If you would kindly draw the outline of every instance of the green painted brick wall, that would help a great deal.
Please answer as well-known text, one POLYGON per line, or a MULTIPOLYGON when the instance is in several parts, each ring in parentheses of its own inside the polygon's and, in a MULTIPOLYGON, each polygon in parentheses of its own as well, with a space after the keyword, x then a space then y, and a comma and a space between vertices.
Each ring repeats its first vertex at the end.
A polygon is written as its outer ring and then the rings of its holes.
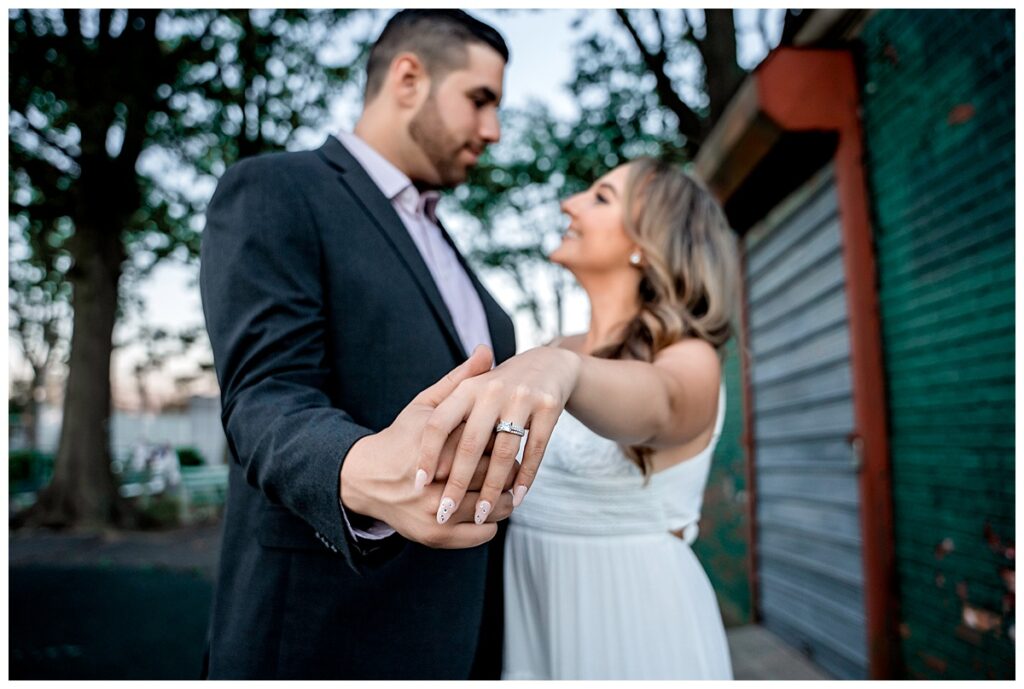
POLYGON ((727 407, 723 429, 712 463, 703 505, 699 537, 694 546, 694 551, 704 568, 716 592, 725 623, 730 626, 752 622, 749 585, 747 493, 745 467, 745 454, 742 443, 743 421, 742 375, 738 344, 738 338, 734 337, 727 346, 724 374, 726 387, 727 407))
POLYGON ((902 659, 909 678, 1012 678, 1014 674, 1014 231, 1014 15, 1012 10, 882 10, 871 17, 863 30, 863 113, 877 257, 882 334, 887 377, 902 659))

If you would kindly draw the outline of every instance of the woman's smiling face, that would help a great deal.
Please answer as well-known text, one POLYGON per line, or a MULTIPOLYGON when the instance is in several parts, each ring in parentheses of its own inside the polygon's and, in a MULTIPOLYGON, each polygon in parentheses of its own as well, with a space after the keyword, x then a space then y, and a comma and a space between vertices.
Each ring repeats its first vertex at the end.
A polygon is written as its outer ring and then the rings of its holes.
POLYGON ((561 204, 561 209, 570 219, 560 245, 548 256, 551 261, 567 268, 575 274, 601 272, 630 268, 629 257, 636 248, 636 244, 626 232, 623 219, 624 195, 629 173, 628 165, 621 165, 601 177, 587 190, 565 199, 561 204))

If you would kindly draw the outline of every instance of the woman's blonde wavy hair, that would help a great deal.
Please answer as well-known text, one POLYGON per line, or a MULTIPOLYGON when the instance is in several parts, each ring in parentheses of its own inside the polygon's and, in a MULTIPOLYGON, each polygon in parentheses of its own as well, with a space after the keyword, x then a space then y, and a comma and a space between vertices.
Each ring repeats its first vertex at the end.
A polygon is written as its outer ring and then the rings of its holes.
MULTIPOLYGON (((623 220, 626 232, 642 251, 641 278, 639 289, 640 312, 621 329, 621 336, 614 342, 594 352, 594 356, 612 359, 628 359, 652 362, 659 351, 685 338, 698 338, 710 343, 724 360, 724 346, 733 334, 733 324, 738 305, 739 264, 736 242, 723 209, 705 186, 673 164, 646 157, 631 161, 624 196, 623 220)), ((623 447, 647 478, 651 471, 650 459, 654 449, 642 446, 623 447)))

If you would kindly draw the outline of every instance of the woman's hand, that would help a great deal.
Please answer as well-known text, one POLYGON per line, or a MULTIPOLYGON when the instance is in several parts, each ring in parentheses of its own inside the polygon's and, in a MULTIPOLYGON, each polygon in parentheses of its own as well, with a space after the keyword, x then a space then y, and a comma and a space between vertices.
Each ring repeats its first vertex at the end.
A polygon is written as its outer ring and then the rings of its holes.
POLYGON ((514 505, 518 506, 534 480, 553 428, 575 387, 580 374, 581 358, 571 351, 554 347, 538 347, 511 358, 493 370, 463 381, 437 406, 426 423, 422 435, 419 461, 420 481, 428 483, 444 473, 445 467, 439 467, 439 458, 448 438, 461 424, 465 424, 453 458, 437 513, 438 522, 444 524, 460 506, 483 454, 493 437, 490 461, 474 514, 476 523, 483 523, 503 492, 520 446, 520 437, 511 433, 494 431, 498 422, 510 422, 529 430, 526 447, 514 484, 514 505))
MULTIPOLYGON (((442 486, 414 484, 415 458, 419 450, 419 439, 424 425, 439 403, 443 402, 462 381, 491 370, 491 352, 481 346, 462 364, 416 396, 403 410, 391 425, 377 433, 361 438, 350 449, 342 465, 339 479, 340 497, 345 508, 386 523, 407 539, 435 548, 469 548, 485 543, 496 535, 497 527, 489 523, 506 518, 512 511, 511 496, 503 495, 495 502, 486 522, 470 523, 473 513, 469 504, 454 514, 448 527, 439 525, 433 515, 442 496, 442 486)), ((486 454, 468 483, 470 495, 476 497, 490 467, 486 454)), ((457 428, 440 453, 449 463, 461 436, 461 428, 457 428)))

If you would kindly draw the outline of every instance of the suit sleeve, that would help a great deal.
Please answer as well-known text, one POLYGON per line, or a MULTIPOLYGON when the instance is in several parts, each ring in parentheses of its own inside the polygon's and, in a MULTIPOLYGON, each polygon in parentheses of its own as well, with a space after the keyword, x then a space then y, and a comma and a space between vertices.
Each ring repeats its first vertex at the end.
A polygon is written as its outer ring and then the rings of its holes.
POLYGON ((208 208, 201 250, 200 284, 204 311, 222 395, 222 419, 228 442, 249 483, 308 523, 329 549, 342 553, 354 569, 375 545, 357 541, 346 528, 339 499, 339 475, 344 458, 355 442, 373 431, 354 422, 348 413, 332 406, 327 392, 328 380, 325 303, 321 276, 322 258, 318 230, 302 190, 275 159, 254 158, 233 166, 222 178, 208 208))

